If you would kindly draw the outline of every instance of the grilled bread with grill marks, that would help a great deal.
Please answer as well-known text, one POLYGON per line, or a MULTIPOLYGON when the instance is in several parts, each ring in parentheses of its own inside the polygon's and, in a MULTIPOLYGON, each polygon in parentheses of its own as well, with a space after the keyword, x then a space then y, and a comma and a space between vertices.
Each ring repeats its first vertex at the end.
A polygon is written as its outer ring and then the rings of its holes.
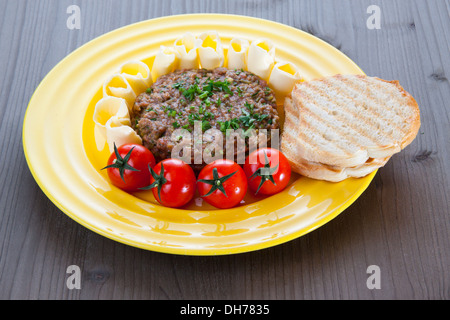
MULTIPOLYGON (((377 169, 384 166, 390 158, 390 157, 379 159, 369 158, 364 164, 353 167, 340 167, 307 161, 301 158, 295 157, 295 149, 290 148, 286 149, 282 141, 282 149, 285 155, 290 159, 295 159, 295 161, 289 160, 293 171, 305 176, 315 179, 337 182, 350 178, 356 178, 363 177, 377 169)), ((298 116, 298 109, 294 107, 290 98, 287 98, 285 103, 286 113, 285 130, 291 130, 295 128, 297 119, 294 117, 298 116)))
POLYGON ((385 164, 392 155, 399 152, 412 142, 418 132, 420 125, 420 114, 418 105, 412 96, 401 87, 398 81, 388 81, 377 78, 358 75, 337 75, 331 77, 300 83, 295 86, 291 94, 285 101, 285 121, 281 144, 281 150, 290 161, 295 171, 304 175, 310 171, 311 176, 324 176, 326 181, 328 173, 335 172, 328 178, 334 180, 349 176, 359 176, 369 168, 373 170, 385 164), (336 175, 336 170, 341 173, 336 175))
POLYGON ((288 98, 285 106, 286 118, 285 130, 283 134, 283 143, 285 147, 292 146, 298 156, 309 161, 344 167, 360 166, 370 158, 383 158, 391 156, 406 147, 416 136, 420 125, 420 115, 418 106, 414 98, 401 87, 397 81, 386 81, 378 78, 356 75, 337 75, 332 77, 300 83, 295 86, 292 92, 292 101, 288 98))

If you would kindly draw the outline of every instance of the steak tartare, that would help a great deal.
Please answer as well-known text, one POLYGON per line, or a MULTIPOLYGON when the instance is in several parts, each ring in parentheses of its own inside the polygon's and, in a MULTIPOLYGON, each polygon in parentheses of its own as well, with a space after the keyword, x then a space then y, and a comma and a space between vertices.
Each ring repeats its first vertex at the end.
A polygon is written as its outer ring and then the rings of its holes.
MULTIPOLYGON (((143 145, 150 150, 158 161, 171 157, 172 148, 178 143, 172 139, 172 133, 177 129, 185 129, 193 133, 195 121, 199 121, 203 132, 211 128, 215 128, 221 131, 225 140, 227 129, 240 129, 247 130, 254 129, 257 134, 260 129, 279 129, 279 119, 274 92, 268 87, 266 82, 252 73, 241 70, 232 70, 224 68, 218 68, 213 70, 200 69, 180 70, 160 77, 148 90, 137 97, 131 113, 132 126, 143 140, 143 145)), ((192 166, 197 170, 206 164, 202 164, 192 166)), ((270 144, 270 134, 268 134, 266 143, 270 144)), ((207 145, 207 141, 202 141, 203 149, 207 145)), ((248 150, 248 143, 246 143, 246 153, 248 150)))

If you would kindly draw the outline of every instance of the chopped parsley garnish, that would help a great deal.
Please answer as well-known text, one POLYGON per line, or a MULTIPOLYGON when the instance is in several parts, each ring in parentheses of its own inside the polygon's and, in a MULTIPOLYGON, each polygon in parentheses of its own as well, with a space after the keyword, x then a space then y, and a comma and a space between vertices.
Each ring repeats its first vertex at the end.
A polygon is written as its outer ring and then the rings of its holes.
POLYGON ((178 82, 174 84, 173 83, 172 88, 179 89, 183 86, 183 83, 182 82, 178 82))
POLYGON ((224 133, 229 129, 239 129, 239 120, 235 118, 233 119, 221 122, 219 120, 218 124, 220 125, 220 131, 224 132, 224 133))
POLYGON ((190 101, 194 100, 196 94, 202 94, 203 92, 198 86, 197 84, 193 84, 195 85, 191 85, 188 89, 183 88, 185 87, 179 87, 180 91, 182 91, 183 95, 190 101))
POLYGON ((208 111, 207 110, 204 114, 203 119, 208 120, 214 119, 214 114, 208 111))
POLYGON ((197 121, 201 120, 200 117, 200 115, 196 113, 192 113, 194 114, 189 114, 188 117, 188 121, 192 124, 194 124, 195 121, 197 120, 197 121))
POLYGON ((171 117, 175 117, 177 115, 177 111, 169 107, 165 106, 164 109, 165 112, 171 117))
POLYGON ((203 120, 202 123, 202 131, 205 131, 211 128, 211 125, 209 121, 205 120, 203 120))
POLYGON ((240 117, 239 120, 245 128, 246 127, 252 127, 254 122, 257 120, 253 118, 253 115, 252 115, 244 109, 243 108, 243 112, 245 115, 240 117))
POLYGON ((254 128, 254 123, 256 122, 260 122, 270 116, 266 114, 261 114, 253 113, 254 107, 255 106, 246 102, 244 106, 248 109, 242 109, 243 114, 245 114, 238 118, 240 122, 244 127, 246 127, 250 129, 254 128))
POLYGON ((254 106, 253 104, 249 104, 248 102, 245 102, 244 106, 249 110, 250 114, 253 114, 254 106))
POLYGON ((209 92, 207 93, 212 96, 212 92, 215 91, 222 91, 226 93, 231 95, 233 94, 230 88, 229 89, 229 84, 230 84, 227 80, 223 81, 216 81, 210 80, 208 84, 205 86, 203 86, 203 91, 209 92))
POLYGON ((194 101, 196 94, 201 100, 205 100, 205 102, 208 106, 211 103, 208 98, 212 96, 214 91, 219 91, 224 92, 229 96, 233 95, 233 93, 229 87, 229 83, 227 80, 223 81, 217 81, 209 80, 208 83, 201 88, 198 85, 198 81, 193 85, 188 88, 183 87, 183 83, 179 82, 172 85, 172 88, 179 89, 182 94, 190 101, 194 101))
POLYGON ((204 91, 203 92, 200 96, 199 94, 199 98, 203 100, 204 99, 208 97, 209 93, 210 92, 204 91))
POLYGON ((264 114, 253 114, 254 119, 259 122, 263 121, 263 120, 269 116, 270 115, 264 114))

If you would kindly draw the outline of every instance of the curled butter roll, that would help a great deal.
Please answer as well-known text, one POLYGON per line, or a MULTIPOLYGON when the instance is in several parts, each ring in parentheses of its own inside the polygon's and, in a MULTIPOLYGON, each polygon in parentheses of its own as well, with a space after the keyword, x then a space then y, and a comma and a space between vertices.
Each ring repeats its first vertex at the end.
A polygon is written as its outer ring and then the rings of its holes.
POLYGON ((227 54, 227 69, 247 69, 247 53, 249 46, 249 41, 245 39, 235 38, 230 41, 230 43, 227 54))
POLYGON ((103 96, 105 97, 110 96, 124 99, 126 102, 129 110, 131 110, 137 96, 127 79, 121 74, 114 74, 107 79, 104 83, 103 88, 103 96))
POLYGON ((297 67, 293 64, 289 62, 277 62, 273 68, 268 81, 269 85, 274 89, 279 92, 283 94, 287 94, 291 92, 294 86, 297 81, 302 80, 297 67))
POLYGON ((178 68, 181 69, 198 69, 199 64, 198 59, 198 54, 196 46, 196 38, 192 33, 187 33, 179 38, 174 42, 174 47, 178 52, 180 56, 180 60, 178 68))
POLYGON ((128 107, 126 102, 123 98, 119 98, 111 96, 107 96, 98 101, 95 107, 93 118, 95 124, 94 131, 94 135, 96 143, 97 148, 100 152, 104 147, 107 140, 107 125, 113 117, 123 124, 129 124, 130 120, 128 107))
POLYGON ((105 125, 106 129, 106 139, 109 149, 110 153, 114 152, 114 145, 119 146, 126 144, 142 144, 142 140, 137 134, 130 126, 130 122, 127 123, 120 119, 116 117, 112 117, 105 125))
POLYGON ((216 31, 211 31, 203 33, 197 38, 196 42, 196 46, 198 50, 199 59, 201 67, 205 69, 213 69, 224 66, 224 60, 225 60, 223 47, 219 36, 216 31))
POLYGON ((123 64, 119 67, 118 73, 123 75, 123 76, 128 82, 136 95, 137 96, 142 93, 146 91, 146 89, 150 87, 153 81, 149 67, 141 61, 133 60, 127 62, 123 64))
POLYGON ((155 82, 159 77, 172 72, 178 68, 180 60, 180 55, 177 50, 172 47, 161 46, 160 49, 156 55, 152 68, 152 78, 155 82))
POLYGON ((247 61, 247 69, 261 78, 267 81, 269 77, 275 62, 275 48, 272 42, 266 39, 260 39, 252 42, 248 50, 247 61))

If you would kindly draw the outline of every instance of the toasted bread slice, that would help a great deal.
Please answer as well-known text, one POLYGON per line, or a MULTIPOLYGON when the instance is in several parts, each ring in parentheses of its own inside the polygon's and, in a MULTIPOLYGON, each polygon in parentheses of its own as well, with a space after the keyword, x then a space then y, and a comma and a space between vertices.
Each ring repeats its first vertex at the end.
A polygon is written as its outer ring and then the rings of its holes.
POLYGON ((330 77, 296 84, 291 94, 291 98, 287 98, 285 102, 286 119, 282 136, 281 149, 294 164, 298 158, 304 161, 345 168, 361 166, 370 158, 383 159, 401 151, 405 147, 415 138, 420 126, 420 114, 418 105, 412 96, 401 87, 398 81, 386 81, 378 78, 358 75, 337 75, 330 77))
POLYGON ((358 178, 363 177, 384 166, 389 161, 390 157, 382 159, 377 159, 371 158, 362 165, 354 167, 341 168, 343 167, 330 166, 318 163, 310 162, 301 159, 291 164, 293 171, 310 178, 335 182, 339 182, 349 178, 358 178))

